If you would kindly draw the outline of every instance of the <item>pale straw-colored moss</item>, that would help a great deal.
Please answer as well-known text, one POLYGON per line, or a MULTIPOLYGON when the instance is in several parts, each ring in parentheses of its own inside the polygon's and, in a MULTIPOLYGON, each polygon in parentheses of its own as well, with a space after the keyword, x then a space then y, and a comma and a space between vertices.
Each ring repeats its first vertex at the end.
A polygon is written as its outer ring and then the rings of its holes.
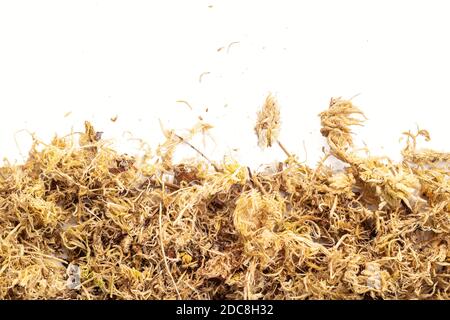
MULTIPOLYGON (((13 165, 6 162, 0 169, 0 299, 378 299, 450 299, 450 200, 449 153, 417 149, 416 139, 422 136, 429 140, 429 132, 406 133, 408 138, 400 164, 386 158, 360 157, 353 147, 351 125, 362 125, 363 114, 351 101, 333 99, 329 109, 321 113, 322 133, 327 139, 330 150, 314 169, 299 163, 291 156, 268 172, 254 172, 230 158, 215 164, 189 141, 192 136, 209 129, 209 125, 199 124, 185 137, 164 128, 166 140, 154 153, 147 152, 143 159, 117 153, 88 122, 84 132, 56 138, 49 144, 36 140, 24 165, 13 165), (172 155, 179 144, 187 144, 203 156, 201 161, 173 163, 172 155), (346 163, 346 170, 337 172, 324 164, 331 155, 346 163)), ((262 146, 269 146, 279 138, 280 113, 275 101, 270 95, 258 117, 256 129, 262 146)))

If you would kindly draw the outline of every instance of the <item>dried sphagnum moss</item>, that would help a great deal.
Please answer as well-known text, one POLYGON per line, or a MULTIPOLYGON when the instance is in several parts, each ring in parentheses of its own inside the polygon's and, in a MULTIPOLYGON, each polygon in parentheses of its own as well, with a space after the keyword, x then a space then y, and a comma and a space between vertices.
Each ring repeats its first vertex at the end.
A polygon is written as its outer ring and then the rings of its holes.
POLYGON ((266 99, 261 109, 257 114, 257 122, 255 127, 255 131, 257 135, 258 139, 258 145, 263 148, 271 147, 273 143, 277 141, 280 129, 280 111, 278 103, 274 96, 269 94, 266 99))
MULTIPOLYGON (((36 140, 25 165, 5 165, 0 168, 0 298, 9 299, 260 299, 448 299, 450 292, 450 206, 449 153, 415 149, 418 136, 429 138, 428 132, 406 133, 408 140, 403 153, 404 161, 396 164, 388 159, 358 156, 353 147, 350 126, 362 123, 352 115, 364 115, 349 100, 333 99, 328 110, 321 113, 322 133, 328 140, 330 154, 349 165, 343 172, 335 172, 324 164, 325 157, 315 169, 300 164, 291 156, 272 173, 254 173, 230 159, 219 165, 206 162, 174 164, 171 156, 177 145, 188 142, 189 138, 176 135, 173 131, 164 131, 167 141, 153 153, 141 160, 114 152, 88 122, 84 134, 54 139, 49 145, 36 140)), ((255 128, 268 146, 278 138, 279 112, 269 97, 255 128)))

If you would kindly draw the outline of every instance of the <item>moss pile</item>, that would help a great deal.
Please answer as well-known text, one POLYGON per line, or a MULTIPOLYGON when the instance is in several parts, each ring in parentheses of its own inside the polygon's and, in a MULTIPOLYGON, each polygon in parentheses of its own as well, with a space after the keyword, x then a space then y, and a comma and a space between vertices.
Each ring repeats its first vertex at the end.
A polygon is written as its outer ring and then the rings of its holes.
MULTIPOLYGON (((405 133, 408 139, 403 151, 403 161, 397 163, 385 158, 361 156, 353 146, 350 126, 362 124, 363 114, 351 101, 332 99, 329 108, 320 115, 323 135, 327 138, 329 150, 315 168, 300 163, 287 152, 287 159, 268 171, 255 173, 231 159, 217 164, 208 160, 173 164, 172 155, 178 144, 189 143, 189 138, 165 130, 166 142, 142 158, 118 154, 88 122, 83 133, 54 138, 49 144, 36 140, 24 165, 5 164, 0 170, 0 298, 5 299, 450 299, 450 153, 416 149, 416 139, 421 136, 429 140, 428 132, 405 133), (335 157, 346 164, 345 170, 336 171, 324 164, 328 157, 335 157)), ((255 131, 267 136, 259 143, 270 145, 277 139, 279 124, 278 109, 266 110, 262 109, 255 131)), ((192 135, 209 128, 201 125, 192 130, 192 135)), ((275 108, 275 99, 267 98, 268 107, 275 108)))

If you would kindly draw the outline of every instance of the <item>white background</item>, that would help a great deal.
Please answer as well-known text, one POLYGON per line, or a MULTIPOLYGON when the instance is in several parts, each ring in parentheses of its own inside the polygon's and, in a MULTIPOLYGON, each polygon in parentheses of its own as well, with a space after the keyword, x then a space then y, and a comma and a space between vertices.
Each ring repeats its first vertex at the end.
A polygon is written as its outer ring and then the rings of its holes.
MULTIPOLYGON (((331 96, 355 97, 354 102, 363 109, 369 119, 363 129, 357 129, 359 146, 365 142, 374 153, 398 157, 401 145, 399 141, 402 131, 414 130, 417 125, 430 131, 433 140, 428 146, 449 151, 450 143, 448 139, 450 66, 450 11, 448 1, 279 1, 208 0, 106 1, 40 1, 0 0, 0 156, 21 161, 21 152, 26 157, 31 139, 22 129, 28 129, 47 141, 56 133, 63 134, 82 130, 84 120, 91 120, 99 131, 105 131, 104 137, 117 139, 119 149, 132 152, 129 131, 136 137, 143 138, 153 147, 162 141, 158 118, 168 128, 175 129, 181 134, 197 122, 198 115, 215 127, 204 141, 195 141, 196 145, 212 158, 220 160, 225 155, 231 155, 245 164, 254 166, 284 157, 280 150, 259 151, 253 131, 256 112, 269 92, 273 92, 281 103, 282 119, 281 141, 302 160, 306 158, 303 143, 307 150, 309 163, 314 164, 320 156, 323 143, 317 114, 327 108, 331 96), (187 100, 192 110, 176 100, 187 100), (119 118, 115 124, 109 120, 116 114, 119 118), (204 72, 211 72, 203 76, 201 84, 198 77, 204 72)), ((181 155, 192 156, 192 150, 181 155)))

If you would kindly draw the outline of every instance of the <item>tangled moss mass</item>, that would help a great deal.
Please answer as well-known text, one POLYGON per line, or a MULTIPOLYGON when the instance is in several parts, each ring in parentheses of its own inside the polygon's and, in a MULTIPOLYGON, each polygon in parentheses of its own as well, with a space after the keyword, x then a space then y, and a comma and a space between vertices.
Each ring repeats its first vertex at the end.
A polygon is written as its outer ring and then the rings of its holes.
MULTIPOLYGON (((320 115, 323 133, 330 148, 315 168, 307 167, 288 154, 287 159, 267 171, 254 172, 231 159, 214 164, 209 161, 173 163, 172 155, 177 145, 188 143, 190 137, 181 137, 172 131, 164 131, 167 141, 141 158, 118 154, 88 122, 85 132, 54 138, 49 145, 36 140, 24 165, 5 164, 0 169, 0 298, 7 299, 371 299, 450 299, 450 154, 416 148, 416 138, 430 139, 427 131, 408 132, 401 162, 360 154, 353 146, 350 126, 362 124, 363 114, 351 101, 332 99, 329 108, 320 115), (329 156, 345 163, 345 170, 334 170, 324 162, 329 156)), ((267 135, 268 128, 278 128, 280 118, 260 116, 259 121, 275 119, 277 123, 256 124, 267 135)), ((204 125, 199 125, 192 133, 206 129, 204 125)))

